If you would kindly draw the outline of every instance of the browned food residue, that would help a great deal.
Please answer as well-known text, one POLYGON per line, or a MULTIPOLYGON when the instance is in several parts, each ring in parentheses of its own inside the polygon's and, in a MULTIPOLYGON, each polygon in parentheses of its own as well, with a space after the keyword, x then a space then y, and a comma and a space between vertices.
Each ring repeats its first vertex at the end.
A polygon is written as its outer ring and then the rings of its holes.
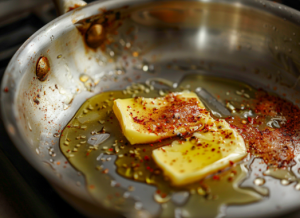
POLYGON ((78 4, 74 4, 74 5, 69 7, 67 11, 68 12, 73 10, 81 6, 78 4))
POLYGON ((37 78, 41 81, 45 81, 47 79, 50 72, 50 64, 48 58, 44 56, 42 56, 38 59, 36 67, 36 74, 37 78))
POLYGON ((103 14, 97 15, 77 22, 75 25, 82 35, 86 44, 89 48, 94 49, 100 48, 102 51, 106 51, 106 46, 112 44, 112 36, 117 35, 118 33, 117 29, 122 25, 122 21, 127 15, 122 15, 120 11, 103 10, 103 14))

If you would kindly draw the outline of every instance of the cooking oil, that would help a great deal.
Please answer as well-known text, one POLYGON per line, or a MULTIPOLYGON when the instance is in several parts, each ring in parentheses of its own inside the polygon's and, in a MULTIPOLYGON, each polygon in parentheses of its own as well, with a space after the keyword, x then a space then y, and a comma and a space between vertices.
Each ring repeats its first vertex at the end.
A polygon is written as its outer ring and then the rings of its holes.
MULTIPOLYGON (((172 195, 181 192, 187 193, 187 199, 182 207, 191 217, 212 217, 217 216, 222 205, 252 203, 260 200, 265 196, 250 188, 243 188, 239 186, 249 173, 243 162, 226 169, 195 183, 178 188, 172 187, 168 178, 164 176, 162 171, 152 159, 152 151, 157 148, 171 143, 175 139, 171 138, 157 143, 140 145, 131 145, 123 135, 117 119, 112 110, 114 100, 140 96, 148 98, 159 97, 169 92, 177 92, 187 89, 194 92, 198 87, 204 89, 208 92, 227 110, 232 114, 231 119, 240 119, 239 123, 244 125, 251 122, 251 117, 256 116, 252 104, 256 90, 244 83, 231 80, 208 76, 198 75, 188 75, 178 85, 170 86, 163 90, 154 88, 154 84, 133 84, 124 90, 103 92, 87 100, 80 108, 61 134, 60 143, 61 152, 69 159, 70 164, 85 176, 87 189, 93 198, 99 202, 112 205, 117 209, 121 207, 133 208, 135 204, 129 193, 134 190, 134 185, 127 190, 122 189, 120 184, 111 185, 113 180, 109 175, 109 169, 105 168, 103 163, 111 161, 107 156, 116 157, 116 161, 110 163, 115 165, 117 173, 127 179, 157 187, 152 197, 157 203, 162 205, 159 216, 173 217, 177 206, 172 200, 172 195), (112 195, 102 194, 104 189, 112 195)), ((261 177, 253 181, 258 186, 263 185, 265 180, 261 177)), ((199 98, 210 108, 210 99, 199 98)), ((213 117, 219 111, 211 112, 213 117)), ((227 117, 219 113, 222 119, 227 117)))

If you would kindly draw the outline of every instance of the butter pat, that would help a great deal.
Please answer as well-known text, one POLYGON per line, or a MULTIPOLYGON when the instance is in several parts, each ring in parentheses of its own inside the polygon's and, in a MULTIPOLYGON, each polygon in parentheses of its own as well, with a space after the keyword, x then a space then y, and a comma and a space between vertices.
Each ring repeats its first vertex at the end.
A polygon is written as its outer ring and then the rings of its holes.
POLYGON ((189 92, 182 92, 178 93, 173 93, 169 94, 164 97, 154 98, 144 98, 140 97, 127 99, 118 99, 114 101, 113 110, 121 126, 123 133, 131 144, 140 144, 151 143, 180 134, 192 133, 202 128, 213 121, 209 113, 204 106, 195 93, 189 92))
POLYGON ((187 138, 187 142, 174 141, 171 145, 162 147, 154 150, 153 153, 153 157, 156 163, 161 167, 164 172, 164 174, 170 178, 171 182, 174 186, 180 186, 200 180, 208 175, 216 172, 244 158, 247 154, 244 141, 237 131, 229 126, 230 125, 223 120, 215 121, 206 128, 198 132, 195 132, 191 138, 187 138))

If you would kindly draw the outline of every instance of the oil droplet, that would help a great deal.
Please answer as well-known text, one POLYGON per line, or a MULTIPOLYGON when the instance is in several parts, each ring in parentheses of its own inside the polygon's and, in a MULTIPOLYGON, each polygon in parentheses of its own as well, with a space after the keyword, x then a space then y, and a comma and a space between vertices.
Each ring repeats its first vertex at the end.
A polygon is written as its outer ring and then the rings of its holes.
POLYGON ((149 70, 149 66, 147 65, 145 65, 142 67, 143 71, 147 72, 149 70))
POLYGON ((259 177, 255 179, 253 183, 258 186, 261 186, 265 184, 265 179, 260 177, 259 177))
POLYGON ((289 184, 292 182, 286 179, 282 179, 280 183, 285 186, 289 185, 289 184))
POLYGON ((141 70, 145 72, 148 72, 153 73, 154 71, 154 65, 150 64, 146 61, 142 61, 144 62, 138 64, 138 65, 135 66, 136 69, 141 70))
POLYGON ((109 54, 111 57, 115 56, 115 52, 114 51, 110 51, 109 54))
POLYGON ((293 182, 297 180, 297 178, 292 171, 290 171, 283 169, 270 168, 264 172, 264 175, 274 177, 272 178, 280 179, 281 181, 281 185, 283 182, 283 186, 284 184, 288 185, 289 183, 293 182), (287 184, 286 183, 288 182, 288 184, 287 184))
POLYGON ((37 78, 41 81, 45 81, 48 77, 50 71, 50 67, 49 60, 48 61, 47 57, 42 56, 38 59, 36 67, 36 74, 37 78))
POLYGON ((156 192, 155 192, 154 196, 154 200, 159 203, 165 203, 169 201, 170 200, 170 196, 169 196, 165 194, 160 194, 156 192))
POLYGON ((295 185, 295 189, 298 191, 300 191, 300 183, 298 183, 295 185))

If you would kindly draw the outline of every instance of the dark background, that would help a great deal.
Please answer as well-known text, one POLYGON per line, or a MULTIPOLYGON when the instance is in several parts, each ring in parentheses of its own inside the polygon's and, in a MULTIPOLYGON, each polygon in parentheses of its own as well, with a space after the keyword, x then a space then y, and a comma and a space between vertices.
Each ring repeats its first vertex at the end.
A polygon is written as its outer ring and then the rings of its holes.
MULTIPOLYGON (((75 209, 70 206, 59 196, 42 176, 25 160, 14 146, 8 136, 1 120, 0 121, 0 218, 18 218, 29 217, 48 218, 83 217, 75 209)), ((32 35, 37 30, 56 17, 56 13, 51 0, 0 0, 0 78, 2 79, 3 73, 9 61, 18 48, 22 45, 24 41, 32 35)), ((300 0, 277 0, 279 2, 294 8, 300 10, 300 0)), ((300 212, 296 211, 283 217, 293 218, 300 217, 300 212)), ((86 1, 91 2, 92 0, 86 1)))

